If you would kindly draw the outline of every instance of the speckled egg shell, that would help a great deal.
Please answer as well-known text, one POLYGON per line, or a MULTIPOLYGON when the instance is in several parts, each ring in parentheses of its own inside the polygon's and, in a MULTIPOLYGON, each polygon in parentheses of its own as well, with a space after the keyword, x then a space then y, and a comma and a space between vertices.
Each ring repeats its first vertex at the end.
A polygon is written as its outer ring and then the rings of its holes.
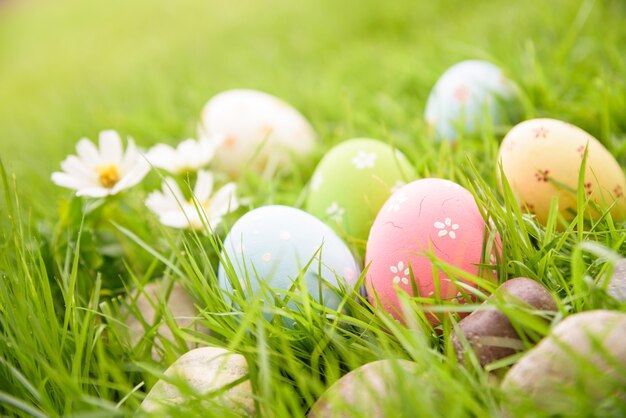
POLYGON ((516 87, 513 82, 505 76, 500 68, 488 62, 477 60, 467 60, 456 64, 450 68, 439 78, 429 96, 425 112, 426 121, 438 140, 444 139, 454 142, 462 132, 458 132, 458 126, 467 134, 473 134, 481 131, 487 122, 497 126, 512 118, 516 119, 518 111, 516 87))
MULTIPOLYGON (((501 145, 499 156, 503 171, 521 207, 536 215, 539 222, 546 224, 551 201, 555 196, 558 200, 560 213, 569 221, 575 216, 577 204, 577 188, 579 172, 586 146, 588 151, 584 184, 586 195, 605 208, 614 203, 611 214, 618 219, 623 219, 626 214, 626 199, 623 194, 626 189, 626 181, 622 169, 610 153, 592 136, 576 126, 555 119, 533 119, 518 124, 505 137, 501 145)), ((589 210, 587 215, 595 214, 589 210)))
POLYGON ((372 139, 359 138, 343 142, 331 149, 319 163, 312 177, 306 205, 307 211, 325 221, 339 233, 362 242, 366 240, 373 221, 383 204, 393 191, 416 177, 415 170, 404 155, 400 151, 385 143, 372 139))
POLYGON ((216 140, 223 140, 214 159, 214 166, 236 177, 248 168, 260 172, 268 168, 272 169, 281 164, 291 163, 292 158, 305 155, 312 150, 316 137, 314 130, 306 119, 296 110, 285 102, 267 93, 251 90, 237 89, 223 92, 215 96, 205 105, 201 115, 200 134, 205 134, 216 140))
MULTIPOLYGON (((141 410, 159 416, 170 416, 165 414, 167 409, 199 400, 194 396, 188 396, 189 388, 201 396, 227 388, 221 395, 212 398, 213 402, 218 402, 229 409, 237 411, 240 416, 252 416, 255 410, 252 386, 247 376, 249 372, 247 361, 244 356, 218 347, 203 347, 189 351, 183 355, 163 373, 168 379, 157 381, 142 403, 141 410), (188 386, 187 392, 179 390, 179 386, 171 383, 171 379, 178 379, 188 386), (236 381, 244 379, 240 383, 233 385, 236 381)), ((207 402, 204 408, 211 408, 211 404, 207 402)))
MULTIPOLYGON (((440 260, 474 275, 486 277, 477 264, 482 262, 483 245, 487 228, 471 193, 456 183, 444 179, 428 178, 412 182, 395 192, 384 205, 375 220, 370 232, 366 253, 366 264, 370 265, 367 275, 366 283, 370 302, 375 305, 380 301, 382 307, 395 317, 401 319, 402 313, 397 292, 406 292, 414 296, 410 276, 411 269, 419 296, 446 299, 458 298, 460 290, 442 271, 438 272, 440 291, 438 296, 431 262, 427 255, 431 251, 440 260)), ((488 243, 493 251, 486 258, 486 263, 495 264, 500 241, 496 238, 495 243, 488 243)), ((433 316, 429 318, 434 325, 439 321, 433 316)))
MULTIPOLYGON (((257 208, 249 212, 239 219, 232 228, 225 241, 223 255, 226 255, 232 264, 242 287, 249 294, 255 295, 259 293, 261 280, 273 289, 290 289, 304 267, 311 262, 303 276, 309 293, 319 302, 323 296, 324 305, 336 309, 340 299, 325 283, 338 287, 340 280, 344 286, 353 286, 360 273, 359 267, 347 246, 327 225, 304 211, 290 207, 274 205, 257 208), (323 280, 320 293, 320 274, 323 280), (246 276, 249 280, 250 288, 247 288, 246 276)), ((220 287, 228 292, 232 292, 232 287, 223 264, 219 264, 218 277, 220 287)))
POLYGON ((398 416, 398 410, 391 409, 399 400, 397 386, 417 381, 421 384, 427 383, 418 375, 419 369, 417 364, 408 360, 396 359, 387 359, 366 364, 346 374, 326 390, 312 407, 307 416, 309 418, 366 416, 376 418, 398 416))

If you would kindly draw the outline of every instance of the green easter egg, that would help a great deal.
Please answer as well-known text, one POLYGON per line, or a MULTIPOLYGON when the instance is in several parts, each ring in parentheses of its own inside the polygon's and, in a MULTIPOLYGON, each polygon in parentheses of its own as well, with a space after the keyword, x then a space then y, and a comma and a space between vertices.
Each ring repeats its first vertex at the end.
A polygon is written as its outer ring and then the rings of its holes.
POLYGON ((385 143, 374 139, 358 138, 343 142, 332 148, 319 163, 310 181, 306 207, 307 211, 321 219, 346 238, 362 244, 366 241, 375 217, 392 192, 406 183, 416 178, 415 170, 406 157, 400 151, 385 143))

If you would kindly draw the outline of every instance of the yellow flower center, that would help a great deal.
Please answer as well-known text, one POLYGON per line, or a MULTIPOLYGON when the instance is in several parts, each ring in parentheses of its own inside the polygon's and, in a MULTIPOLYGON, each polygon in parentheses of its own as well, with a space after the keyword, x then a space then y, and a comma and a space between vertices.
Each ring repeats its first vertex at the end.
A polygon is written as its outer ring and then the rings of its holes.
POLYGON ((203 202, 197 201, 193 198, 189 198, 191 199, 188 199, 188 204, 193 207, 195 208, 197 207, 201 208, 204 212, 208 214, 209 210, 209 203, 211 203, 207 201, 203 202))
POLYGON ((115 164, 108 164, 106 165, 99 166, 95 168, 99 175, 99 181, 102 186, 106 188, 111 188, 120 181, 119 167, 115 164))

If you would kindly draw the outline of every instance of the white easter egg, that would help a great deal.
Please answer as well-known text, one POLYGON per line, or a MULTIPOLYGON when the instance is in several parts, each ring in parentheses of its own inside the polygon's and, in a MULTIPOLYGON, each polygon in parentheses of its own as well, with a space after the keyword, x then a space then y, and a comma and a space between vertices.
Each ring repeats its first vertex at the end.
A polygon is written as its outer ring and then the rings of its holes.
POLYGON ((287 103, 269 94, 253 90, 237 89, 222 92, 210 99, 201 112, 200 133, 220 142, 213 165, 234 177, 238 176, 248 168, 256 172, 272 171, 280 166, 285 169, 292 166, 295 158, 304 156, 312 151, 317 136, 308 121, 295 109, 287 103))

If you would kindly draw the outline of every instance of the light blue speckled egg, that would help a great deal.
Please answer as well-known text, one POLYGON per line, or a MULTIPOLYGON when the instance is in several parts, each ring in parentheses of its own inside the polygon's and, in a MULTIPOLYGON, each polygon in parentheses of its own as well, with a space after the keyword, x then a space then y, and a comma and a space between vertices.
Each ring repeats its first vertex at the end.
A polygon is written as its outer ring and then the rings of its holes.
MULTIPOLYGON (((358 278, 360 270, 352 254, 346 244, 324 222, 301 210, 286 206, 272 205, 255 209, 242 216, 231 229, 224 243, 223 255, 230 261, 242 287, 248 296, 257 295, 264 287, 260 285, 261 280, 283 299, 286 294, 280 290, 297 289, 294 283, 303 269, 308 265, 303 275, 309 294, 319 302, 323 300, 325 306, 336 310, 341 299, 328 284, 338 289, 340 285, 352 287, 358 278)), ((224 265, 220 263, 218 274, 219 286, 228 293, 232 293, 233 289, 225 270, 224 265)), ((293 308, 295 304, 288 304, 293 308)), ((267 303, 269 298, 264 297, 267 303)))
POLYGON ((520 108, 516 86, 510 79, 506 77, 500 68, 489 62, 478 60, 467 60, 456 64, 451 67, 439 78, 429 96, 425 112, 426 121, 437 140, 455 141, 463 134, 471 135, 482 132, 490 124, 497 129, 501 124, 509 124, 518 122, 520 117, 520 108))

